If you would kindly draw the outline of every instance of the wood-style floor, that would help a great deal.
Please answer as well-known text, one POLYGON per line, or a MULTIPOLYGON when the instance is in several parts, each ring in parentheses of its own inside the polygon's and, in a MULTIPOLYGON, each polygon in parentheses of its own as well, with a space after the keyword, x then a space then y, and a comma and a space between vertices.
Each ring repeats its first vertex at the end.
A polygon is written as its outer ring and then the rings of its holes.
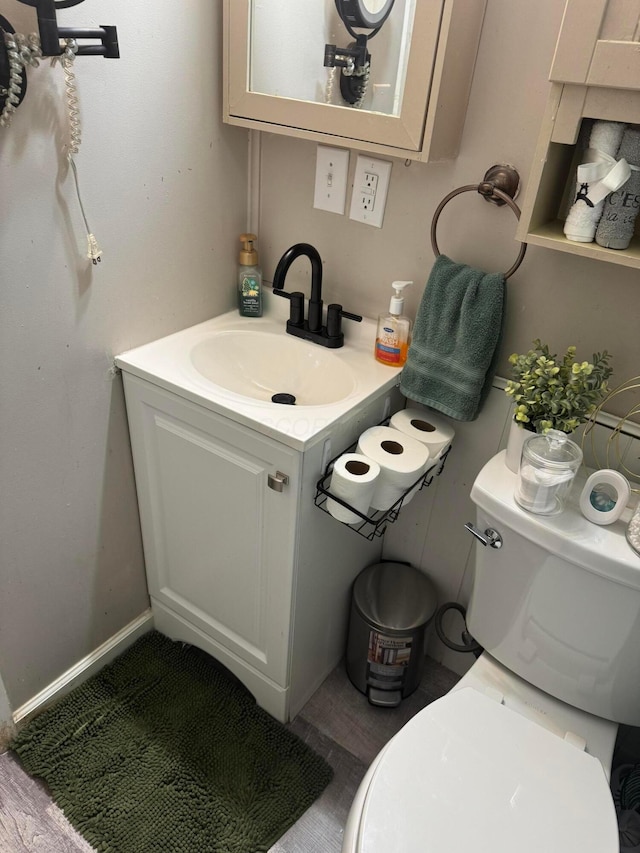
MULTIPOLYGON (((343 830, 353 796, 368 766, 382 746, 419 710, 448 691, 457 680, 457 675, 428 658, 420 687, 394 710, 369 706, 367 699, 352 686, 342 665, 337 668, 314 695, 290 727, 317 752, 325 757, 334 769, 334 778, 323 794, 271 849, 270 853, 340 853, 343 830)), ((73 829, 49 796, 44 785, 25 774, 12 752, 0 756, 0 853, 93 853, 93 849, 73 829)))

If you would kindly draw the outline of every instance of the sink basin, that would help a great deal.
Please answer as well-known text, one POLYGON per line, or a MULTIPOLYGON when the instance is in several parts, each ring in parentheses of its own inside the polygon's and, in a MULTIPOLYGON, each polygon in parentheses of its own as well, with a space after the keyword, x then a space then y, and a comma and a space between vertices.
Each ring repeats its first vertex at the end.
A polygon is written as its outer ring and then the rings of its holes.
POLYGON ((233 393, 256 400, 270 402, 275 394, 293 395, 296 405, 323 405, 335 403, 348 397, 356 389, 356 376, 344 359, 317 345, 294 338, 256 330, 219 331, 195 344, 191 352, 191 362, 196 371, 207 380, 233 393))
MULTIPOLYGON (((285 300, 272 297, 267 288, 263 294, 265 310, 262 318, 244 318, 232 311, 118 355, 115 361, 132 382, 147 381, 222 416, 300 450, 330 434, 334 426, 364 410, 372 399, 391 392, 398 383, 400 369, 381 364, 372 357, 377 323, 365 317, 362 323, 344 323, 345 346, 334 350, 287 334, 285 330, 289 307, 285 300), (274 394, 290 394, 296 398, 295 405, 284 405, 271 401, 274 394)), ((380 403, 379 419, 384 418, 385 404, 380 403)))

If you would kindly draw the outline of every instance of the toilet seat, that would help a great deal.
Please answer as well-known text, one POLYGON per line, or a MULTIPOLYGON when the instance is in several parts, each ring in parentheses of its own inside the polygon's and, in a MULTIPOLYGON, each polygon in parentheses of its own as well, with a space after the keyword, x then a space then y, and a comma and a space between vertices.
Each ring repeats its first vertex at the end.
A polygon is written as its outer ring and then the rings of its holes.
POLYGON ((599 761, 570 742, 552 733, 477 690, 468 687, 456 690, 426 707, 399 732, 378 757, 364 801, 357 834, 358 853, 528 853, 619 853, 616 814, 605 774, 599 761))

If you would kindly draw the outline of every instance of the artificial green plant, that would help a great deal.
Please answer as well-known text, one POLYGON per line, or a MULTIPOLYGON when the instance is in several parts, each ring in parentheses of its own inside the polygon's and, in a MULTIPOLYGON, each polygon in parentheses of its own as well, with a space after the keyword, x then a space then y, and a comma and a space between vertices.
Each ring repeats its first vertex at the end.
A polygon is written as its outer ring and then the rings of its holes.
POLYGON ((606 351, 593 354, 592 361, 575 362, 576 346, 569 346, 562 359, 550 354, 549 347, 536 338, 533 342, 533 348, 525 354, 513 354, 508 358, 512 368, 512 378, 507 383, 506 394, 514 399, 515 407, 514 419, 523 427, 542 433, 554 428, 570 434, 587 419, 608 391, 607 381, 613 371, 608 362, 612 356, 606 351))

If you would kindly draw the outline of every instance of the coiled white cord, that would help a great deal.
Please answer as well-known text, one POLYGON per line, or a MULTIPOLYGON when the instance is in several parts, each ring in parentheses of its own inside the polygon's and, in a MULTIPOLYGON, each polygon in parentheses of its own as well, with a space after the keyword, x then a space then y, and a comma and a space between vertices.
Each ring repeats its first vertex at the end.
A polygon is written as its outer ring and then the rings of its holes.
POLYGON ((19 103, 23 87, 23 74, 25 66, 37 67, 42 56, 39 39, 35 32, 26 36, 21 34, 2 31, 9 64, 9 81, 4 104, 0 117, 0 127, 8 127, 19 103))
POLYGON ((360 95, 357 101, 352 106, 357 109, 361 108, 366 94, 367 92, 370 75, 370 64, 368 61, 360 75, 361 78, 360 83, 360 95))
POLYGON ((336 71, 336 67, 334 66, 329 68, 328 69, 328 75, 325 88, 325 103, 330 104, 333 102, 333 90, 335 79, 336 71))
POLYGON ((68 156, 78 154, 81 138, 81 129, 78 98, 73 65, 78 48, 76 40, 68 39, 64 51, 60 58, 60 62, 62 66, 65 79, 65 87, 67 100, 70 131, 69 149, 68 156))
MULTIPOLYGON (((101 261, 102 250, 90 228, 81 198, 77 170, 73 157, 78 152, 81 141, 81 128, 79 108, 73 65, 78 48, 76 39, 66 39, 64 49, 61 55, 52 58, 52 67, 59 61, 64 71, 70 130, 69 146, 67 154, 87 235, 87 256, 94 265, 101 261)), ((9 65, 9 80, 4 107, 0 115, 0 126, 5 127, 9 125, 14 112, 19 104, 23 86, 23 75, 25 66, 38 67, 42 54, 41 45, 38 35, 34 33, 27 36, 17 33, 8 33, 2 29, 9 65)))
POLYGON ((84 221, 87 238, 87 256, 94 265, 101 261, 102 251, 89 225, 81 196, 77 168, 73 157, 78 153, 81 142, 81 128, 78 98, 73 65, 78 48, 77 41, 73 39, 66 39, 64 49, 60 57, 52 57, 52 66, 59 60, 63 69, 65 80, 65 88, 67 101, 70 130, 69 146, 67 156, 73 177, 80 209, 84 221))
MULTIPOLYGON (((356 71, 355 64, 350 58, 347 65, 341 72, 347 77, 355 77, 358 83, 359 93, 358 99, 350 105, 354 108, 361 108, 366 95, 370 76, 370 63, 368 62, 363 67, 356 71)), ((325 88, 325 103, 329 104, 333 103, 333 94, 337 70, 335 66, 328 68, 328 76, 325 88)))

